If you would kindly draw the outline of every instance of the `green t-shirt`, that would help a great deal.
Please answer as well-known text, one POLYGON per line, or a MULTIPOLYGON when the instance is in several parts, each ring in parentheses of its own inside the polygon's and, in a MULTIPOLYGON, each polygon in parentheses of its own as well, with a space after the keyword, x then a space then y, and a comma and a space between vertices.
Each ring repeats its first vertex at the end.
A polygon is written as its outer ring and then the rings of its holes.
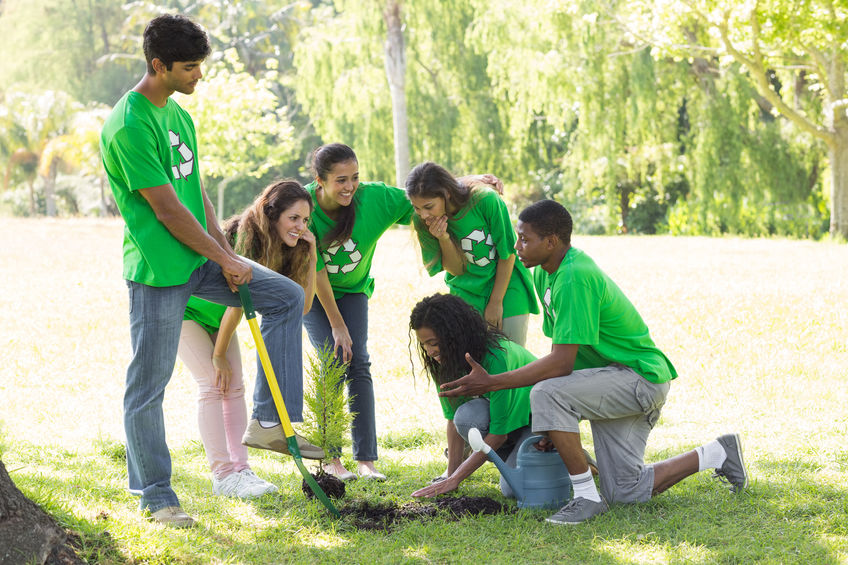
POLYGON ((188 301, 183 319, 196 322, 210 334, 215 333, 220 328, 221 320, 227 308, 227 306, 211 302, 191 295, 188 301))
MULTIPOLYGON (((501 390, 484 393, 483 397, 489 399, 490 421, 488 433, 504 435, 529 424, 530 412, 530 393, 532 386, 501 390)), ((504 349, 492 348, 480 363, 490 374, 498 374, 524 366, 536 360, 535 356, 523 347, 507 339, 502 339, 499 343, 504 349)), ((447 420, 453 420, 457 408, 470 399, 467 397, 460 397, 451 405, 450 399, 445 397, 439 397, 444 415, 447 420)))
POLYGON ((556 344, 579 344, 574 369, 596 368, 618 363, 629 367, 649 381, 656 383, 667 382, 677 377, 676 370, 668 359, 655 345, 650 336, 648 328, 636 309, 616 284, 582 251, 572 247, 568 251, 557 270, 550 275, 539 265, 534 270, 534 283, 544 309, 543 332, 556 344))
POLYGON ((123 274, 126 279, 152 286, 172 286, 185 283, 196 268, 205 262, 205 258, 175 238, 156 217, 152 208, 138 190, 171 183, 179 200, 205 228, 206 218, 201 188, 195 128, 190 115, 169 97, 165 108, 157 107, 141 94, 131 90, 119 100, 106 120, 101 133, 100 146, 102 161, 119 210, 125 222, 123 249, 123 274))
POLYGON ((374 279, 369 274, 377 241, 388 228, 395 224, 409 224, 413 211, 402 190, 379 182, 360 182, 352 200, 356 216, 351 237, 343 243, 326 246, 322 239, 337 223, 327 216, 319 206, 315 193, 316 183, 312 182, 306 188, 312 195, 315 204, 309 226, 317 241, 318 260, 316 270, 326 269, 336 299, 346 294, 365 293, 370 299, 374 289, 374 279))
MULTIPOLYGON (((474 190, 468 203, 448 221, 448 232, 459 242, 467 260, 465 271, 459 277, 446 272, 445 281, 452 295, 459 296, 483 314, 494 285, 498 260, 513 255, 516 237, 506 205, 495 191, 486 187, 479 187, 474 190)), ((516 259, 507 289, 503 299, 504 317, 540 312, 538 306, 529 271, 516 259)), ((425 224, 416 216, 415 220, 424 263, 431 277, 443 270, 439 241, 429 233, 425 224)))

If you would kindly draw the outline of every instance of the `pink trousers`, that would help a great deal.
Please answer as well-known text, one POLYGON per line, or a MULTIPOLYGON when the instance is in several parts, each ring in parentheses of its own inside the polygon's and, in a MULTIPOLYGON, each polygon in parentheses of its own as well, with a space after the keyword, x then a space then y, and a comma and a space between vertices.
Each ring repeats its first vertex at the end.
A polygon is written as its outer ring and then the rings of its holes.
POLYGON ((201 439, 205 449, 210 470, 216 479, 221 479, 232 473, 249 468, 247 449, 241 442, 247 424, 247 420, 241 359, 237 336, 233 335, 226 354, 227 359, 232 369, 232 376, 228 392, 224 395, 216 385, 212 356, 216 334, 210 335, 197 322, 183 320, 178 354, 198 384, 198 423, 201 439))

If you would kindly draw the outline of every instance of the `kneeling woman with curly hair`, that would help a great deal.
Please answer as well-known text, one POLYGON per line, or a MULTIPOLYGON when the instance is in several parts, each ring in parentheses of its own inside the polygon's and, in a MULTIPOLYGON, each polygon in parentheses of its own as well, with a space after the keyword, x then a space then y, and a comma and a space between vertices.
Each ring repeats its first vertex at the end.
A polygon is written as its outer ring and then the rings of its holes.
MULTIPOLYGON (((457 296, 436 294, 419 301, 410 314, 410 332, 415 332, 426 374, 438 386, 465 376, 471 369, 465 357, 467 352, 492 374, 513 370, 534 361, 535 357, 521 346, 507 339, 501 331, 488 324, 478 311, 457 296)), ((445 473, 427 486, 411 494, 417 497, 429 497, 456 490, 460 482, 469 476, 487 460, 482 452, 473 453, 463 460, 468 431, 472 427, 478 428, 484 439, 507 463, 514 467, 518 447, 523 440, 531 435, 529 394, 532 387, 527 387, 489 392, 478 398, 439 398, 447 423, 446 430, 448 445, 448 467, 445 473)), ((504 496, 515 496, 502 478, 500 486, 504 496)))

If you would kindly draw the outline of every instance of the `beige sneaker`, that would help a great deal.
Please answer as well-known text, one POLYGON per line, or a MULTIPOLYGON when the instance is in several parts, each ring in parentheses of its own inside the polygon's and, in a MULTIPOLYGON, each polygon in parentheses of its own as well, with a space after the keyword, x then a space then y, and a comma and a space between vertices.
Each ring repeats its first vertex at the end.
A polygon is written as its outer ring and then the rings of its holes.
MULTIPOLYGON (((256 419, 251 419, 243 436, 242 443, 246 446, 274 451, 285 454, 290 454, 285 436, 281 424, 268 428, 263 428, 256 419)), ((303 458, 319 460, 324 459, 326 455, 323 449, 312 444, 297 434, 295 436, 300 453, 303 458)))
POLYGON ((152 519, 156 522, 170 527, 183 528, 191 527, 195 525, 195 521, 178 506, 170 506, 161 509, 151 514, 152 519))

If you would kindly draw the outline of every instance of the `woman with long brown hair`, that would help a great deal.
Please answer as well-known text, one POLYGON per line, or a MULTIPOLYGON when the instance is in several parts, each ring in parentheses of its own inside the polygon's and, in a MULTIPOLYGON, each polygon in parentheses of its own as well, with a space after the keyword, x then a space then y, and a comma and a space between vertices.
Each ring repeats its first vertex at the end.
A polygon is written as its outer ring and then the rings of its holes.
MULTIPOLYGON (((276 491, 278 487, 257 477, 248 465, 246 445, 250 445, 276 422, 247 421, 240 353, 235 331, 242 315, 242 309, 222 306, 192 296, 186 309, 179 345, 179 356, 198 383, 198 425, 213 479, 213 493, 220 495, 247 498, 276 491)), ((283 180, 269 185, 244 212, 225 221, 224 232, 237 253, 290 278, 302 286, 305 292, 305 312, 310 309, 315 292, 315 278, 317 257, 315 239, 308 227, 313 203, 308 192, 295 180, 283 180)), ((292 421, 299 421, 302 408, 302 379, 283 382, 283 396, 292 421)), ((324 453, 298 436, 303 457, 321 458, 324 453)))

